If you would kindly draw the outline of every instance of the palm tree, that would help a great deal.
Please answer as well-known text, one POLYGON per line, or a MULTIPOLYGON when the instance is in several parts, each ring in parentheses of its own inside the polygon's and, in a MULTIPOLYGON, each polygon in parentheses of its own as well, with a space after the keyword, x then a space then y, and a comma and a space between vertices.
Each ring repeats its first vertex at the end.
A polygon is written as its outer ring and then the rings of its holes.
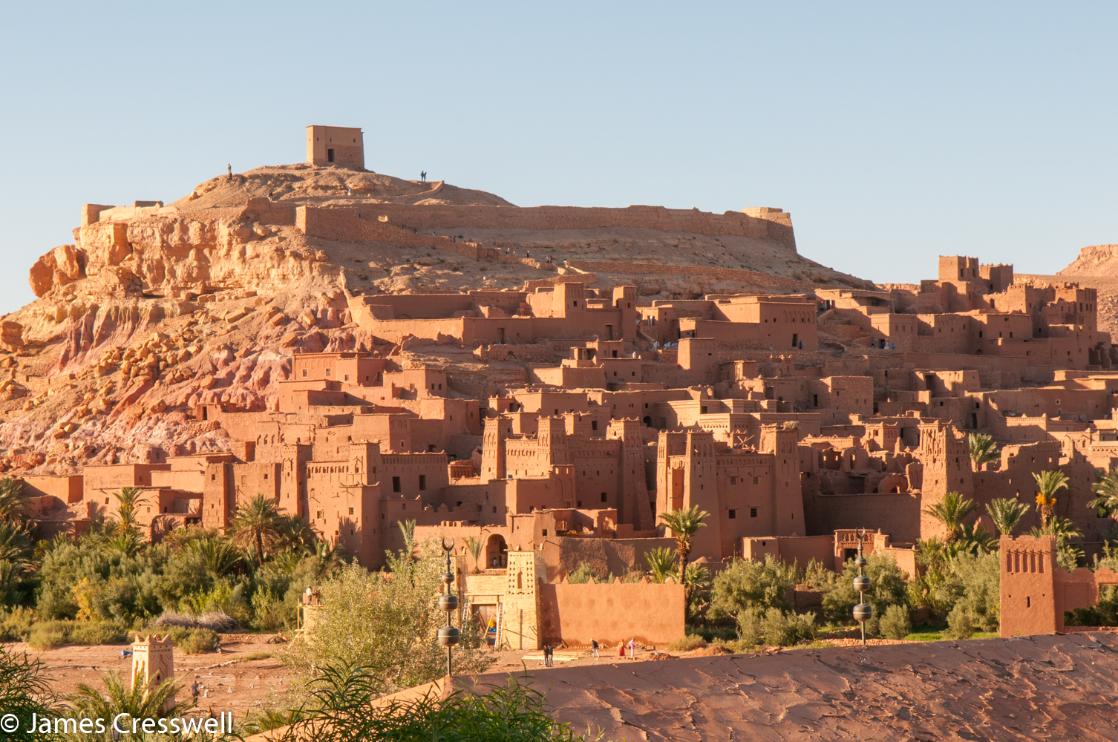
POLYGON ((1055 536, 1059 542, 1071 539, 1081 538, 1082 534, 1070 519, 1057 516, 1055 516, 1039 528, 1035 528, 1030 531, 1030 535, 1037 536, 1055 536))
POLYGON ((672 532, 677 544, 677 549, 679 556, 680 583, 684 584, 687 560, 692 547, 692 538, 699 529, 704 526, 709 514, 693 505, 689 508, 672 511, 660 514, 659 518, 672 532))
POLYGON ((415 547, 415 533, 416 521, 412 519, 397 522, 397 526, 401 534, 403 545, 402 552, 408 561, 412 560, 415 547))
POLYGON ((963 526, 965 520, 975 507, 975 503, 956 491, 948 491, 941 502, 936 503, 925 509, 925 513, 934 517, 942 523, 948 532, 944 540, 950 543, 954 541, 963 526))
POLYGON ((1070 519, 1057 516, 1053 517, 1041 527, 1032 529, 1029 535, 1038 536, 1055 536, 1057 546, 1057 562, 1065 569, 1073 570, 1085 557, 1085 552, 1081 547, 1070 542, 1082 538, 1082 534, 1070 519))
POLYGON ((281 515, 277 537, 283 547, 307 554, 316 553, 319 536, 306 520, 295 515, 281 515))
POLYGON ((24 515, 21 497, 23 482, 20 480, 9 477, 0 478, 0 521, 8 521, 17 522, 22 521, 24 515))
POLYGON ((1046 526, 1053 515, 1056 503, 1056 494, 1069 488, 1069 478, 1060 470, 1049 470, 1032 473, 1038 489, 1036 497, 1036 502, 1040 516, 1042 528, 1046 526))
POLYGON ((114 494, 118 503, 118 527, 121 534, 136 533, 136 508, 144 500, 145 491, 137 487, 124 487, 114 494))
POLYGON ((135 719, 176 717, 189 708, 188 704, 172 704, 171 701, 179 689, 174 680, 169 679, 152 688, 145 687, 142 676, 138 675, 131 686, 127 686, 118 675, 109 673, 104 676, 105 694, 86 684, 80 684, 69 700, 69 704, 80 718, 104 720, 107 726, 117 715, 126 714, 135 719))
POLYGON ((30 556, 31 546, 29 535, 23 526, 14 522, 0 520, 0 561, 6 561, 18 565, 24 565, 30 556))
MULTIPOLYGON (((0 644, 0 706, 6 713, 11 714, 19 721, 18 729, 31 730, 35 715, 41 719, 56 715, 60 711, 54 707, 53 687, 41 661, 22 652, 17 653, 0 644)), ((28 731, 25 738, 33 739, 36 735, 28 731)))
POLYGON ((284 517, 278 512, 275 502, 259 493, 247 503, 237 509, 230 525, 234 541, 244 547, 253 549, 257 563, 263 563, 267 548, 273 544, 284 529, 284 517))
POLYGON ((190 541, 187 548, 198 560, 204 567, 209 574, 217 576, 226 576, 238 571, 243 564, 242 552, 225 538, 212 537, 190 541))
POLYGON ((967 440, 969 452, 973 467, 976 471, 982 469, 986 463, 999 461, 1000 453, 992 436, 984 433, 969 433, 967 440))
POLYGON ((1088 506, 1096 509, 1101 513, 1110 515, 1118 511, 1118 469, 1111 469, 1103 475, 1093 487, 1096 497, 1088 503, 1088 506))
POLYGON ((994 542, 993 537, 987 532, 979 527, 976 521, 961 526, 958 532, 957 537, 953 544, 958 551, 973 554, 986 553, 992 550, 994 542))
POLYGON ((986 504, 986 511, 1000 536, 1012 536, 1015 529, 1028 510, 1028 505, 1013 498, 997 498, 986 504))
POLYGON ((473 560, 473 568, 475 573, 480 571, 480 563, 483 544, 481 540, 471 536, 464 539, 467 552, 470 554, 473 560))
POLYGON ((697 617, 705 613, 710 601, 710 593, 712 585, 711 571, 702 563, 692 563, 687 565, 684 578, 685 597, 687 604, 688 616, 697 617))
POLYGON ((671 576, 675 568, 676 554, 670 549, 665 547, 662 547, 651 550, 645 554, 645 560, 650 570, 654 583, 663 583, 671 576))

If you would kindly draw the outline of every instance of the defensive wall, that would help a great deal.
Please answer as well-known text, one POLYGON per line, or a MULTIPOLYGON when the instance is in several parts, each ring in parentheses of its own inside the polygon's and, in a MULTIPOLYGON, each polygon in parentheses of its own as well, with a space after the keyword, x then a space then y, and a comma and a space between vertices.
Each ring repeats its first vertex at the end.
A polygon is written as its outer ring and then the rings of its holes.
POLYGON ((573 584, 560 582, 540 584, 540 632, 543 641, 556 643, 561 641, 570 644, 588 644, 593 639, 606 646, 631 639, 654 644, 666 644, 682 639, 685 634, 685 595, 683 586, 676 583, 585 583, 573 584))

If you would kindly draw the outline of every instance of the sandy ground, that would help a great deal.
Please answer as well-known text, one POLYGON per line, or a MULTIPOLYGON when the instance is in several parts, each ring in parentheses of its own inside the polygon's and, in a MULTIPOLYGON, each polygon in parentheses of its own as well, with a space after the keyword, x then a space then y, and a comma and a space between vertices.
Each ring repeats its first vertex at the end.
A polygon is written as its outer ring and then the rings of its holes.
MULTIPOLYGON (((198 707, 216 712, 233 711, 235 721, 244 719, 248 711, 282 704, 291 682, 291 674, 277 657, 285 645, 268 642, 272 635, 228 634, 222 636, 221 653, 187 654, 176 651, 174 657, 176 676, 185 689, 179 696, 179 701, 189 701, 191 684, 197 679, 201 687, 198 707)), ((120 655, 127 645, 71 646, 38 652, 21 643, 7 645, 9 649, 26 652, 45 663, 53 692, 63 697, 74 692, 81 683, 101 689, 103 674, 116 672, 127 682, 130 678, 131 658, 120 655)))
MULTIPOLYGON (((600 731, 611 740, 898 740, 1113 739, 1118 715, 1118 638, 1114 633, 1085 633, 1065 636, 925 643, 810 649, 769 654, 687 658, 670 661, 600 661, 595 667, 573 665, 520 673, 521 680, 543 693, 557 716, 581 731, 600 731)), ((481 684, 504 683, 508 674, 490 673, 477 679, 481 684)))
MULTIPOLYGON (((850 639, 828 640, 828 645, 722 656, 707 648, 685 653, 641 650, 635 660, 618 658, 616 648, 603 649, 596 660, 585 647, 558 648, 554 668, 543 668, 541 651, 502 651, 489 671, 476 679, 455 679, 459 687, 502 685, 511 676, 543 693, 552 712, 578 729, 613 740, 801 739, 916 740, 969 739, 1113 740, 1112 729, 1118 721, 1118 632, 1003 640, 993 639, 958 642, 873 642, 864 650, 850 639)), ((244 720, 251 710, 286 705, 292 677, 278 657, 284 645, 270 642, 268 635, 225 634, 221 654, 175 655, 176 674, 187 687, 196 677, 203 688, 198 707, 215 712, 232 710, 235 720, 244 720)), ((54 691, 64 696, 83 683, 99 686, 103 673, 116 672, 127 678, 131 660, 121 656, 122 646, 68 647, 39 652, 14 644, 45 662, 54 691)))

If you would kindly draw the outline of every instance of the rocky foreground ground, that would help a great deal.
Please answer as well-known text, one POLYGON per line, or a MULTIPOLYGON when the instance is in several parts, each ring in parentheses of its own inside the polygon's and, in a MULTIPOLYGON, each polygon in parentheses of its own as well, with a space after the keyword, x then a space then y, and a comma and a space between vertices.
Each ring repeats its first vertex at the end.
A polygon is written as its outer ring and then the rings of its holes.
MULTIPOLYGON (((528 671, 516 676, 545 695, 549 708, 579 731, 601 732, 604 740, 1009 740, 1113 740, 1118 719, 1118 634, 1086 633, 1060 636, 931 643, 909 643, 871 647, 799 650, 767 655, 735 655, 646 662, 606 661, 599 665, 528 671)), ((493 672, 477 679, 480 685, 506 682, 508 675, 493 672)))

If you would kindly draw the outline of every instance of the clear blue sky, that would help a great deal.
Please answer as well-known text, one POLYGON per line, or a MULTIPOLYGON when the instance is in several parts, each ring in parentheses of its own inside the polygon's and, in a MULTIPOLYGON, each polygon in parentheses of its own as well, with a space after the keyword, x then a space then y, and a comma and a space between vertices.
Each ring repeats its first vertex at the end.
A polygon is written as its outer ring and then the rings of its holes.
POLYGON ((7 147, 0 172, 0 241, 8 269, 0 273, 0 312, 31 299, 25 271, 41 252, 69 240, 82 203, 178 198, 231 162, 236 170, 303 159, 303 125, 317 123, 361 126, 369 169, 410 178, 426 168, 431 177, 495 192, 518 204, 662 205, 718 211, 771 204, 792 211, 801 253, 833 267, 876 280, 912 280, 931 275, 938 253, 976 254, 986 261, 1013 261, 1022 272, 1052 272, 1070 261, 1082 245, 1118 240, 1117 6, 1110 4, 951 3, 748 3, 568 2, 556 3, 176 3, 21 4, 0 9, 0 139, 7 147))

